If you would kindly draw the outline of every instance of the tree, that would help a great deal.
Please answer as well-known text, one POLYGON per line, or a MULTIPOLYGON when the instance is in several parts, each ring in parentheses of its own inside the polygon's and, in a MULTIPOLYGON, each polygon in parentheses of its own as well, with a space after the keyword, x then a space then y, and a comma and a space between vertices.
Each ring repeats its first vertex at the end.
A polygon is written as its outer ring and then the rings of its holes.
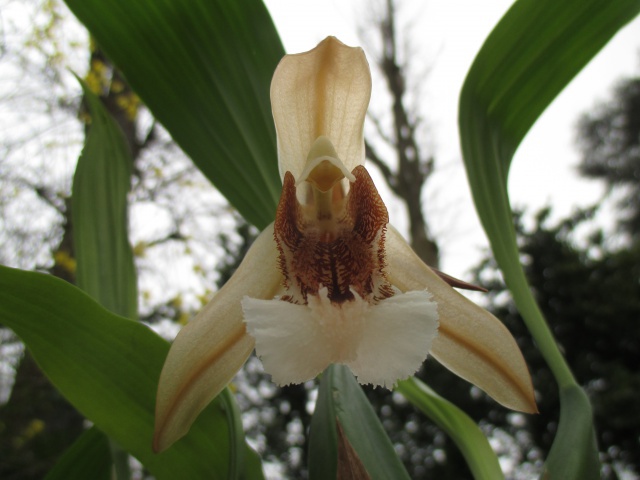
POLYGON ((619 206, 621 210, 620 221, 621 230, 637 238, 640 231, 640 189, 637 185, 640 181, 640 77, 622 80, 612 93, 612 98, 581 117, 578 129, 578 144, 582 153, 582 160, 579 167, 581 174, 588 178, 602 180, 610 191, 615 190, 620 194, 619 206))
MULTIPOLYGON (((81 145, 81 129, 75 118, 78 106, 63 72, 67 56, 75 54, 77 49, 60 40, 60 31, 66 19, 58 2, 42 2, 40 8, 24 7, 22 14, 31 21, 29 30, 22 31, 15 17, 9 14, 2 61, 10 76, 4 78, 2 108, 7 113, 3 143, 0 174, 2 178, 1 201, 3 231, 0 241, 0 258, 4 264, 46 270, 70 283, 74 281, 73 243, 70 219, 68 215, 70 179, 65 176, 69 152, 76 155, 81 145), (37 155, 46 144, 47 162, 37 155), (32 154, 31 161, 24 160, 32 154), (27 215, 32 221, 25 222, 27 215)), ((51 468, 59 455, 84 429, 82 417, 51 384, 39 369, 29 352, 25 351, 16 363, 14 383, 6 404, 0 406, 0 448, 4 453, 5 459, 0 467, 0 475, 4 478, 42 478, 51 468)))
MULTIPOLYGON (((407 210, 409 222, 409 236, 412 248, 428 265, 437 268, 439 264, 439 249, 424 213, 422 197, 425 187, 435 168, 434 154, 424 147, 423 134, 424 123, 418 108, 408 108, 411 103, 419 104, 419 95, 417 91, 410 92, 408 88, 415 73, 409 67, 409 60, 403 57, 398 46, 400 38, 397 29, 397 15, 398 7, 393 0, 386 0, 385 5, 372 21, 380 37, 377 48, 370 48, 374 52, 374 61, 386 83, 388 94, 390 98, 390 110, 381 114, 370 113, 368 117, 375 128, 375 134, 368 137, 366 141, 366 156, 379 170, 390 189, 404 204, 407 210), (380 153, 376 145, 381 145, 391 152, 388 156, 395 157, 395 162, 390 162, 386 155, 380 153), (384 125, 389 113, 391 113, 390 128, 384 125)), ((362 27, 362 36, 369 29, 362 27)))

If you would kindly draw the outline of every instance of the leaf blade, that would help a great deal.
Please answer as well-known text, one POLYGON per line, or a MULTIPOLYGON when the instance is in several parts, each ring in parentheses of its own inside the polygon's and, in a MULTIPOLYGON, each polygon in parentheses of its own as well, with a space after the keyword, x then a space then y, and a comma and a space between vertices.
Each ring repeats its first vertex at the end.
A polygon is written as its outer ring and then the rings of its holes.
POLYGON ((476 480, 491 480, 504 478, 497 458, 485 436, 473 420, 457 407, 438 395, 419 379, 413 377, 407 380, 399 382, 397 390, 414 405, 418 408, 451 437, 462 453, 470 470, 476 480))
POLYGON ((132 250, 128 240, 127 211, 133 161, 123 134, 98 97, 82 83, 84 94, 91 116, 91 123, 74 175, 71 207, 75 255, 77 263, 76 284, 106 308, 115 313, 131 319, 137 318, 137 281, 132 250))
POLYGON ((329 377, 323 373, 320 384, 316 404, 311 421, 308 458, 310 480, 321 480, 329 478, 336 478, 338 458, 338 436, 336 426, 336 412, 329 377))
MULTIPOLYGON (((530 331, 560 386, 560 391, 574 391, 578 388, 530 291, 520 262, 507 187, 509 169, 513 155, 524 136, 548 105, 595 54, 608 42, 611 37, 640 11, 640 2, 633 0, 605 2, 598 0, 555 2, 551 0, 519 0, 507 13, 487 39, 469 71, 461 93, 459 111, 460 139, 468 178, 476 208, 508 287, 530 331)), ((563 478, 583 478, 580 464, 598 465, 590 408, 583 392, 579 395, 561 395, 561 401, 570 401, 577 408, 569 409, 562 405, 560 424, 562 428, 555 440, 545 467, 554 479, 557 472, 563 472, 563 478), (567 468, 566 458, 575 458, 574 446, 581 446, 580 461, 567 468), (577 422, 586 428, 570 428, 577 422)), ((599 474, 596 469, 589 473, 596 478, 599 474)))
POLYGON ((152 452, 151 441, 153 434, 156 385, 169 345, 145 326, 110 313, 81 291, 62 280, 43 274, 0 267, 0 320, 21 337, 42 369, 55 386, 81 413, 138 459, 159 479, 181 478, 185 475, 189 478, 227 478, 228 464, 228 430, 226 418, 219 401, 214 401, 197 420, 188 436, 164 454, 156 455, 152 452))
POLYGON ((99 0, 66 0, 67 5, 95 37, 154 115, 167 129, 175 140, 209 179, 246 219, 261 229, 272 221, 280 190, 280 182, 277 168, 275 131, 270 112, 269 87, 272 74, 284 51, 276 30, 263 3, 256 0, 226 2, 163 0, 116 0, 106 3, 99 0))
POLYGON ((333 429, 329 428, 335 432, 337 446, 337 433, 335 427, 336 418, 343 428, 344 434, 372 479, 409 479, 409 475, 396 453, 383 427, 361 388, 348 368, 343 365, 331 365, 325 371, 322 382, 325 386, 324 396, 331 401, 329 412, 334 411, 336 416, 332 419, 327 417, 327 421, 333 421, 334 425, 333 429))

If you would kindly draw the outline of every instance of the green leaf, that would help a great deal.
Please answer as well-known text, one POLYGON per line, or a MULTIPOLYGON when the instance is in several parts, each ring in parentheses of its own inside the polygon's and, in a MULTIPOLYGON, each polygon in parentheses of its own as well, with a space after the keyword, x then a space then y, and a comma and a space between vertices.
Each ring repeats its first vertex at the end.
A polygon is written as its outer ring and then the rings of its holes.
MULTIPOLYGON (((76 272, 76 284, 108 310, 131 319, 137 319, 137 281, 132 250, 128 241, 127 198, 130 187, 133 160, 121 129, 103 105, 100 99, 81 82, 91 121, 87 131, 84 147, 77 164, 72 187, 71 207, 74 247, 77 267, 76 272)), ((129 456, 114 440, 109 442, 116 480, 130 478, 129 456)))
POLYGON ((258 453, 249 446, 247 444, 245 455, 245 462, 243 466, 243 473, 240 478, 244 480, 264 480, 265 478, 264 473, 262 467, 262 461, 258 453))
POLYGON ((432 389, 415 377, 399 382, 397 390, 426 415, 437 425, 450 436, 462 453, 471 472, 476 480, 495 480, 504 478, 499 462, 488 441, 480 429, 470 417, 457 407, 445 399, 436 394, 432 389))
POLYGON ((78 161, 73 181, 71 209, 75 255, 77 264, 76 281, 78 286, 110 311, 131 319, 137 319, 137 280, 131 247, 128 241, 127 198, 131 183, 132 159, 123 134, 120 128, 109 114, 98 97, 83 84, 84 95, 91 117, 91 121, 83 150, 78 161))
POLYGON ((129 462, 131 456, 116 442, 112 438, 108 438, 109 443, 114 473, 114 480, 130 480, 131 476, 131 470, 129 462))
MULTIPOLYGON (((507 189, 508 172, 514 152, 532 125, 549 104, 569 82, 610 39, 621 28, 640 11, 639 0, 518 0, 487 38, 468 74, 460 96, 459 123, 462 151, 475 205, 497 261, 516 304, 562 391, 573 391, 571 396, 561 395, 561 402, 571 398, 572 409, 562 405, 559 431, 546 465, 550 478, 583 478, 582 465, 597 465, 597 454, 591 421, 591 410, 585 396, 575 394, 577 386, 529 289, 519 258, 507 189), (580 396, 582 401, 572 401, 580 396)), ((589 474, 595 478, 600 476, 596 467, 589 474)))
POLYGON ((197 479, 228 479, 229 454, 227 417, 219 400, 214 401, 195 422, 188 435, 166 452, 156 455, 151 450, 154 421, 155 394, 159 375, 170 345, 144 325, 110 313, 77 288, 53 276, 0 267, 0 322, 13 330, 25 343, 44 372, 60 392, 84 415, 106 434, 138 459, 158 480, 182 478, 197 479))
POLYGON ((336 428, 336 414, 334 398, 329 376, 326 372, 322 376, 315 408, 311 421, 310 431, 308 461, 309 467, 309 480, 320 480, 337 478, 338 438, 336 428))
POLYGON ((240 479, 244 468, 246 447, 244 439, 244 433, 239 409, 233 396, 227 388, 220 393, 219 398, 229 429, 229 437, 228 442, 230 451, 229 454, 229 469, 228 478, 231 480, 240 479))
POLYGON ((96 480, 110 480, 112 472, 112 464, 111 453, 108 440, 104 434, 94 427, 84 432, 64 454, 45 478, 45 480, 89 479, 96 480))
POLYGON ((542 478, 551 480, 574 479, 596 480, 600 479, 600 463, 597 455, 585 455, 585 452, 597 452, 596 438, 592 418, 592 412, 590 403, 583 389, 576 385, 561 389, 560 394, 561 413, 557 432, 553 447, 546 461, 542 478))
POLYGON ((315 412, 311 427, 310 456, 310 478, 335 478, 337 467, 337 435, 335 423, 337 419, 340 423, 349 442, 372 479, 409 479, 409 475, 396 454, 392 444, 368 400, 350 370, 345 365, 331 365, 323 374, 315 412), (315 419, 318 414, 321 421, 315 419), (320 438, 313 438, 316 434, 320 438), (328 463, 323 466, 323 461, 328 463))
POLYGON ((273 220, 281 188, 277 166, 275 130, 271 114, 269 92, 271 77, 284 51, 274 26, 264 5, 258 0, 221 1, 201 0, 65 0, 70 8, 124 74, 132 87, 185 152, 246 219, 261 229, 273 220))

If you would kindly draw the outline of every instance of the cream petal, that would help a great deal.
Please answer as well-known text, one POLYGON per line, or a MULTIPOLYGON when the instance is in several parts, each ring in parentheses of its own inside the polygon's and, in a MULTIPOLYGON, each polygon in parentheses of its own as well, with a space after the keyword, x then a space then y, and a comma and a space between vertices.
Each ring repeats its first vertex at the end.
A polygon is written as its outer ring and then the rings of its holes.
POLYGON ((266 372, 272 375, 273 381, 280 385, 300 383, 312 379, 333 363, 346 364, 358 378, 359 383, 391 388, 399 380, 409 377, 419 369, 437 333, 437 306, 426 291, 399 293, 373 306, 354 293, 354 300, 335 305, 327 298, 327 288, 320 288, 319 295, 309 296, 309 305, 296 305, 279 299, 263 300, 246 297, 242 300, 242 304, 247 331, 256 340, 256 351, 263 363, 266 372))
POLYGON ((284 56, 274 74, 271 86, 271 100, 278 141, 279 171, 283 180, 285 171, 290 171, 297 180, 304 169, 308 154, 315 140, 322 135, 328 137, 334 145, 338 156, 349 172, 364 162, 365 154, 363 134, 364 121, 371 93, 371 76, 367 61, 361 48, 346 46, 334 37, 328 37, 312 50, 304 53, 284 56))
POLYGON ((263 300, 247 297, 241 301, 247 332, 256 340, 256 352, 263 364, 265 371, 272 376, 272 381, 280 386, 303 383, 314 378, 332 362, 331 349, 327 348, 326 341, 313 317, 311 309, 305 305, 298 305, 277 299, 263 300))
POLYGON ((366 327, 358 349, 356 361, 346 362, 360 383, 392 388, 397 382, 414 374, 421 366, 425 359, 433 341, 437 337, 438 321, 437 304, 433 301, 430 293, 423 290, 397 294, 371 307, 366 318, 366 327))
POLYGON ((283 279, 276 265, 277 250, 273 235, 273 225, 269 225, 258 237, 234 275, 201 311, 182 329, 172 345, 160 376, 156 404, 156 416, 153 448, 156 452, 163 451, 188 432, 191 425, 199 414, 228 383, 241 367, 254 348, 253 339, 247 335, 242 320, 241 299, 246 293, 255 297, 271 298, 276 294, 283 279))
POLYGON ((537 411, 531 379, 524 359, 512 335, 498 319, 454 290, 420 260, 403 238, 393 227, 389 226, 387 233, 387 274, 389 282, 404 291, 427 288, 438 305, 440 325, 438 335, 434 341, 431 353, 443 365, 459 376, 478 386, 498 402, 511 409, 532 413, 537 411))

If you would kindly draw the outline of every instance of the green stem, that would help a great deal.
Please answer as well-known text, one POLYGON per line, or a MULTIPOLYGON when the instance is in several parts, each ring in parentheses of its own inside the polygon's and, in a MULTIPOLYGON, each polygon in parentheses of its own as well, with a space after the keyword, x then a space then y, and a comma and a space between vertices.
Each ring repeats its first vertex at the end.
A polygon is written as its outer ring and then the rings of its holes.
POLYGON ((518 254, 512 255, 503 255, 504 250, 494 249, 497 260, 502 270, 506 284, 513 296, 514 301, 539 349, 544 359, 549 366, 560 388, 565 388, 571 386, 578 385, 560 350, 548 325, 533 296, 521 264, 510 261, 510 258, 518 258, 518 254))

